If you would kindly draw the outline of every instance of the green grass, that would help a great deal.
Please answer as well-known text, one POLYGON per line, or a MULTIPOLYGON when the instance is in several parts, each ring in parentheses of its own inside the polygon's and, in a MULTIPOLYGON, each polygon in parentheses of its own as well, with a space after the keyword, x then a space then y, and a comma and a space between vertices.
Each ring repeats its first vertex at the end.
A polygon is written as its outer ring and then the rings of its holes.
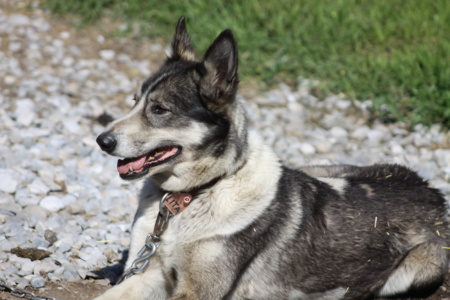
POLYGON ((233 29, 239 43, 240 57, 240 71, 243 78, 255 78, 269 84, 284 81, 295 83, 298 77, 320 79, 322 94, 343 92, 349 97, 365 100, 372 99, 375 104, 374 116, 386 121, 399 119, 411 124, 422 123, 427 125, 438 123, 450 129, 450 0, 379 0, 375 1, 349 0, 281 0, 276 1, 238 0, 219 1, 215 0, 156 1, 152 0, 73 0, 69 1, 47 0, 44 4, 57 14, 76 13, 87 23, 97 20, 106 10, 108 15, 139 27, 141 34, 149 37, 162 36, 171 37, 178 18, 184 14, 187 18, 189 31, 199 53, 203 52, 219 32, 227 27, 233 29))

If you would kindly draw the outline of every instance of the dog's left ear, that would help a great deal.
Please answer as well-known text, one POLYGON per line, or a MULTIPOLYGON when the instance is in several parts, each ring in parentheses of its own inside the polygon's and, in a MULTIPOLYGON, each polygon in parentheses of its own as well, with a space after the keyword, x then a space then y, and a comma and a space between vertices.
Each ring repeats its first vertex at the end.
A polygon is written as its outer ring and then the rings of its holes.
POLYGON ((234 96, 237 90, 239 81, 238 76, 238 59, 237 44, 235 39, 231 30, 225 30, 218 36, 206 52, 203 62, 203 65, 205 73, 202 82, 202 92, 206 94, 209 99, 215 101, 227 99, 234 96))
POLYGON ((180 59, 192 61, 196 61, 196 55, 186 28, 186 24, 184 15, 179 20, 176 29, 172 42, 171 49, 171 53, 168 58, 170 60, 180 60, 180 59))

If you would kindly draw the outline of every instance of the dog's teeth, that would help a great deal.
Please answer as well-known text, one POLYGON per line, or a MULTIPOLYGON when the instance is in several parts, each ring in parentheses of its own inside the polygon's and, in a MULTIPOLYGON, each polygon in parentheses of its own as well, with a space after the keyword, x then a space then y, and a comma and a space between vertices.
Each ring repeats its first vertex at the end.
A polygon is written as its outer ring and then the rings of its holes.
POLYGON ((134 170, 132 166, 130 166, 129 171, 131 172, 135 171, 134 170))

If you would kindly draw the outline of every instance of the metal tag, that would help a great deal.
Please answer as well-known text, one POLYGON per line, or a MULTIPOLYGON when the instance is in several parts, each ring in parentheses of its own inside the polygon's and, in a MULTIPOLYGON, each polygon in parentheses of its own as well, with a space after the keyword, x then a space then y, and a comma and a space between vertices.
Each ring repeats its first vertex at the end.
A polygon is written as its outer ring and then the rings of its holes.
POLYGON ((163 203, 169 210, 174 216, 182 212, 190 203, 192 199, 192 195, 188 193, 170 193, 165 198, 163 203))

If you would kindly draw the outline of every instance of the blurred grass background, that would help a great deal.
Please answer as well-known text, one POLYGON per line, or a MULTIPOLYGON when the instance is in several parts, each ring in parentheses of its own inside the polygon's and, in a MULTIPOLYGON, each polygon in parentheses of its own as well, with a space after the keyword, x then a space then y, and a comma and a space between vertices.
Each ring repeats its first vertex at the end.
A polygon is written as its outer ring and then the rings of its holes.
POLYGON ((372 1, 350 0, 269 0, 265 1, 251 0, 188 0, 182 1, 168 0, 164 1, 146 0, 46 0, 43 5, 58 15, 74 14, 82 24, 93 24, 102 16, 106 15, 128 24, 129 36, 138 29, 139 35, 149 37, 166 37, 169 44, 178 18, 183 15, 187 17, 187 26, 198 53, 202 53, 220 31, 226 28, 232 28, 239 43, 240 59, 240 71, 242 79, 257 79, 269 86, 280 81, 295 84, 299 77, 317 79, 322 83, 315 91, 321 97, 331 93, 344 93, 348 97, 362 100, 371 99, 374 104, 373 116, 386 122, 400 120, 412 125, 419 123, 427 125, 438 123, 449 129, 450 122, 450 0, 382 0, 372 1))

